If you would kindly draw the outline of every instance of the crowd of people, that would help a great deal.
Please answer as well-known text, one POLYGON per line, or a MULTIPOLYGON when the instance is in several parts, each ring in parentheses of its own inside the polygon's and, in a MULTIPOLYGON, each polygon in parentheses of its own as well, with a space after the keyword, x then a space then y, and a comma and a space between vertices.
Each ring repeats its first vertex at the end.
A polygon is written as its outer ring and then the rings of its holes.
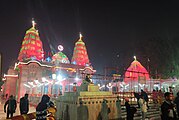
MULTIPOLYGON (((138 108, 140 108, 141 113, 142 117, 142 120, 145 120, 147 112, 148 107, 149 109, 148 102, 149 100, 148 95, 145 91, 141 90, 141 94, 134 92, 134 96, 137 100, 138 108)), ((134 115, 137 111, 137 110, 135 107, 131 107, 129 103, 129 100, 127 99, 125 99, 125 103, 127 114, 127 120, 133 120, 134 115)))
MULTIPOLYGON (((179 92, 178 92, 176 97, 174 97, 172 92, 168 92, 162 93, 160 90, 158 91, 153 90, 152 96, 153 102, 154 104, 158 104, 158 108, 159 106, 161 109, 161 119, 164 120, 177 120, 178 117, 179 119, 179 92)), ((50 101, 50 97, 47 95, 43 95, 41 100, 39 104, 37 105, 36 110, 36 120, 46 120, 47 118, 47 109, 54 106, 53 102, 50 101)), ((134 95, 137 100, 138 108, 140 108, 142 119, 143 120, 147 117, 147 112, 149 108, 148 104, 149 100, 148 94, 144 91, 142 89, 140 94, 135 92, 134 91, 134 95)), ((10 95, 10 96, 6 101, 4 105, 4 112, 7 113, 6 119, 11 118, 12 118, 14 113, 16 112, 17 104, 17 103, 14 96, 12 95, 10 95)), ((28 94, 25 94, 24 97, 20 98, 20 102, 19 106, 20 112, 21 115, 28 114, 29 110, 29 105, 28 94)), ((127 120, 133 120, 134 116, 134 114, 137 112, 137 108, 135 107, 131 107, 131 105, 129 103, 129 99, 127 98, 125 98, 125 103, 127 114, 127 120)))
MULTIPOLYGON (((161 90, 157 91, 153 90, 152 95, 153 103, 158 105, 159 108, 161 108, 161 119, 164 120, 177 120, 179 117, 179 92, 178 92, 176 97, 175 98, 172 92, 168 92, 162 93, 162 91, 161 90)), ((148 95, 145 91, 141 90, 141 94, 134 92, 134 95, 137 100, 138 108, 140 108, 141 113, 142 117, 142 120, 145 120, 147 116, 147 112, 149 108, 148 103, 149 99, 148 95)), ((125 100, 126 111, 127 113, 127 120, 133 120, 134 114, 136 113, 137 109, 135 107, 131 107, 129 103, 129 99, 127 97, 125 100)))
MULTIPOLYGON (((41 100, 39 104, 37 105, 36 110, 36 120, 46 120, 46 119, 48 115, 47 109, 51 107, 54 107, 54 104, 51 100, 50 102, 50 97, 47 95, 43 95, 41 100)), ((4 112, 7 113, 6 118, 7 119, 12 118, 14 113, 16 112, 17 104, 17 103, 14 96, 12 95, 8 96, 10 97, 8 99, 6 94, 6 99, 7 99, 4 105, 4 112)), ((29 110, 29 105, 28 94, 25 94, 24 97, 20 98, 19 108, 20 110, 20 114, 23 115, 28 114, 29 110)))

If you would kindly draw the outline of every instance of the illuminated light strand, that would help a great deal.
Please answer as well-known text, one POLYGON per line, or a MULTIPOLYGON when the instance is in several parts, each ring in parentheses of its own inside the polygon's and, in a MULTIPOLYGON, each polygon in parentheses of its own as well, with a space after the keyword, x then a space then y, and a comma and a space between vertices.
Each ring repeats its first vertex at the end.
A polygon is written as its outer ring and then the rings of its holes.
POLYGON ((25 84, 23 85, 29 88, 31 88, 29 85, 25 84))
POLYGON ((21 62, 15 63, 14 71, 16 67, 21 64, 24 65, 26 65, 30 63, 38 63, 40 66, 45 67, 51 67, 49 68, 53 67, 53 66, 41 64, 40 62, 33 60, 26 62, 21 62))
POLYGON ((4 77, 18 77, 18 75, 10 75, 4 74, 4 77))

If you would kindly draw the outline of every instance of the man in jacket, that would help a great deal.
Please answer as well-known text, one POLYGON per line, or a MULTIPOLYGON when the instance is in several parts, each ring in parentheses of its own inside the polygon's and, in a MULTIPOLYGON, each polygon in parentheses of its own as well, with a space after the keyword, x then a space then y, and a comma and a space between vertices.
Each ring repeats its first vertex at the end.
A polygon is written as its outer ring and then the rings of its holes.
POLYGON ((164 120, 176 120, 177 118, 176 119, 176 114, 175 105, 172 103, 173 99, 173 94, 169 93, 171 92, 167 92, 164 94, 165 100, 162 104, 161 107, 162 116, 161 114, 161 119, 164 120))
POLYGON ((14 100, 13 95, 11 95, 9 99, 5 102, 4 109, 5 114, 7 112, 6 120, 7 119, 9 118, 9 114, 10 114, 10 118, 14 117, 13 116, 13 112, 14 114, 16 109, 17 104, 15 98, 14 100), (6 107, 7 107, 7 108, 6 109, 6 107))
POLYGON ((29 105, 28 94, 24 94, 26 95, 20 99, 20 104, 19 108, 20 106, 20 110, 21 116, 23 114, 27 114, 29 110, 29 105))

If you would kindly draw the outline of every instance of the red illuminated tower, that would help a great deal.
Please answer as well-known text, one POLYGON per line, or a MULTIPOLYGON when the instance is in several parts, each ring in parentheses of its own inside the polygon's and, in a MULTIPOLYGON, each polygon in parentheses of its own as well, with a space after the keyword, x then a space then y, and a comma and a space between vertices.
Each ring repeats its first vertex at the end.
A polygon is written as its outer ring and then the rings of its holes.
POLYGON ((141 78, 146 79, 144 80, 149 80, 149 74, 147 70, 146 70, 144 66, 143 67, 139 61, 137 61, 136 56, 134 56, 134 60, 128 68, 126 72, 125 73, 125 77, 124 81, 128 83, 129 82, 131 82, 131 80, 136 81, 137 81, 141 78))
POLYGON ((80 38, 79 39, 75 44, 73 55, 71 63, 73 64, 87 66, 89 65, 89 60, 86 47, 85 44, 82 39, 82 35, 80 33, 80 38))
POLYGON ((38 30, 35 29, 35 25, 36 25, 35 21, 32 21, 32 27, 28 30, 27 30, 23 41, 22 44, 19 54, 18 59, 19 61, 30 60, 35 60, 42 61, 44 57, 43 47, 42 45, 42 41, 40 39, 39 35, 38 30))

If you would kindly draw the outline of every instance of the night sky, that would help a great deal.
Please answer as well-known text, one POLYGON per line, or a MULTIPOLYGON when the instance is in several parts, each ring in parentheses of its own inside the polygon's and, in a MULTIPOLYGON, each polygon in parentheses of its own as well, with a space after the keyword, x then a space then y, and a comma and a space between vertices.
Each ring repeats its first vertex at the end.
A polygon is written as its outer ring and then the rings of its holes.
POLYGON ((136 55, 139 61, 145 65, 148 56, 141 54, 138 50, 142 42, 145 42, 155 36, 166 37, 175 36, 179 36, 179 9, 178 4, 172 1, 165 2, 160 0, 157 2, 147 1, 149 2, 144 1, 122 2, 122 0, 108 0, 108 2, 103 0, 88 1, 84 0, 4 0, 0 2, 0 51, 3 55, 3 71, 6 72, 9 65, 11 65, 17 59, 23 38, 27 29, 31 28, 31 21, 33 17, 37 24, 37 28, 39 31, 41 39, 43 43, 44 49, 46 52, 50 51, 50 44, 57 50, 57 46, 60 44, 64 46, 64 52, 69 58, 71 60, 75 43, 79 37, 79 31, 84 36, 83 39, 86 44, 90 61, 98 73, 102 73, 104 67, 117 66, 121 69, 127 68, 133 60, 133 56, 136 55))

